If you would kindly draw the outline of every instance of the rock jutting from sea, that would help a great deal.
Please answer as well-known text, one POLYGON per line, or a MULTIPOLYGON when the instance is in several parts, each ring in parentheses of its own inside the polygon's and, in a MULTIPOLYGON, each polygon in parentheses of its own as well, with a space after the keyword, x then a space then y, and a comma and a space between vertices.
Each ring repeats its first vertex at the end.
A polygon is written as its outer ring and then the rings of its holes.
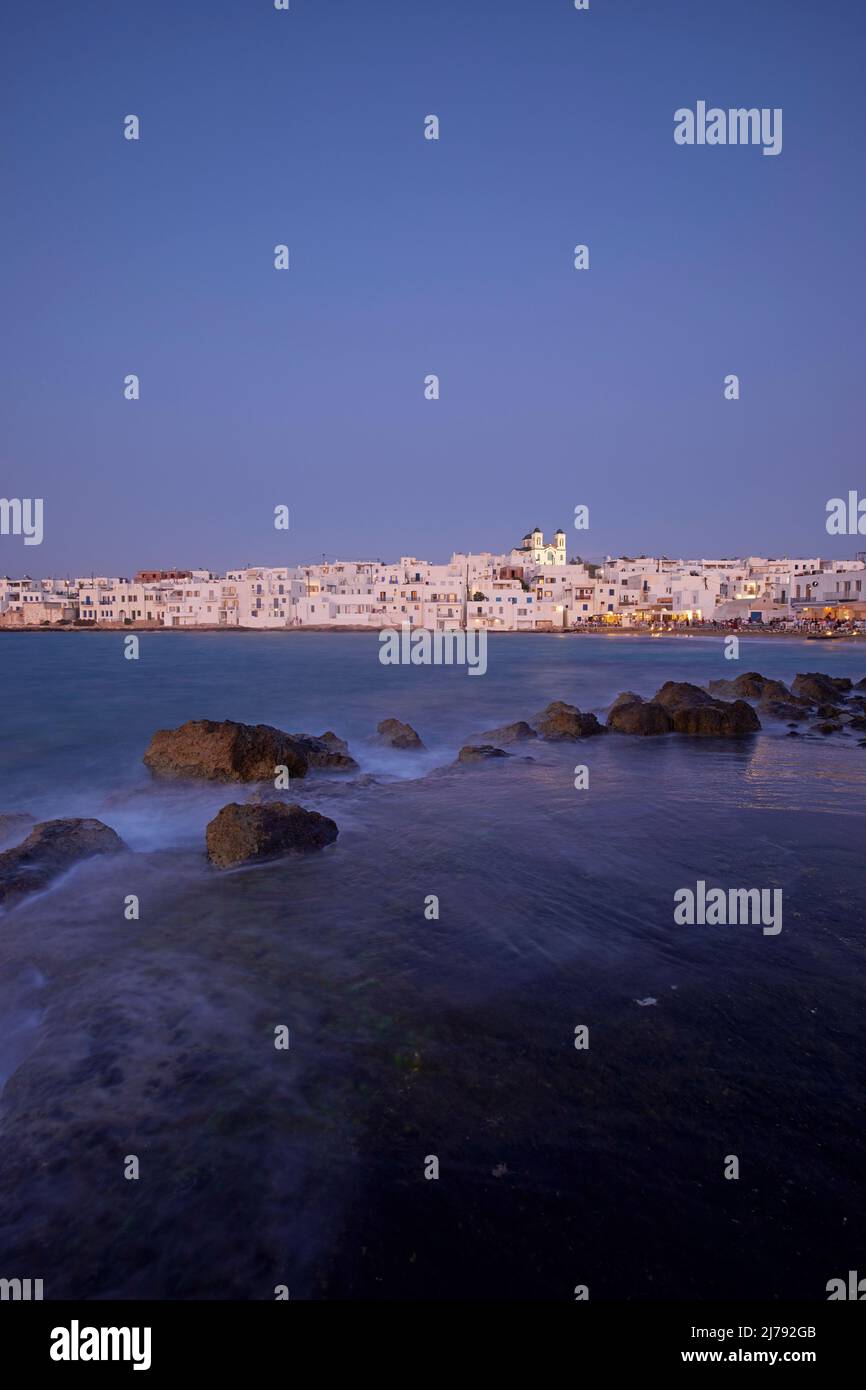
POLYGON ((143 760, 155 777, 170 779, 201 779, 225 783, 274 781, 278 769, 285 768, 291 778, 303 778, 311 767, 343 772, 357 770, 358 765, 348 752, 348 745, 331 732, 318 737, 305 734, 290 734, 265 724, 251 725, 230 721, 192 720, 174 729, 159 729, 152 737, 143 760))
POLYGON ((51 820, 38 823, 20 844, 0 854, 0 904, 8 908, 29 894, 44 890, 60 875, 84 860, 97 856, 122 852, 127 848, 115 831, 97 819, 72 818, 51 820))
POLYGON ((217 868, 229 868, 272 860, 291 854, 317 851, 336 840, 339 828, 332 819, 294 803, 268 802, 263 804, 231 803, 223 807, 206 828, 206 857, 217 868))

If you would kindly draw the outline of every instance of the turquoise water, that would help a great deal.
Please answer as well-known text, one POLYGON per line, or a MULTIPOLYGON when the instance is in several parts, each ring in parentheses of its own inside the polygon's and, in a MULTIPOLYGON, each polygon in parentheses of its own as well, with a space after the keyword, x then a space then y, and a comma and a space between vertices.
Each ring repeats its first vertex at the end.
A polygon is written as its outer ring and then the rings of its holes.
POLYGON ((736 743, 609 737, 572 745, 536 744, 491 767, 448 770, 467 737, 563 698, 600 713, 622 688, 649 695, 666 679, 710 680, 753 668, 788 681, 799 670, 866 675, 863 646, 744 638, 739 663, 725 661, 720 639, 510 636, 490 640, 485 677, 452 668, 383 668, 368 634, 142 634, 140 661, 123 660, 123 634, 0 634, 4 699, 1 811, 98 816, 119 831, 130 853, 86 864, 0 921, 0 1273, 44 1277, 46 1297, 271 1297, 277 1283, 297 1297, 569 1297, 580 1282, 596 1297, 823 1297, 826 1280, 863 1262, 863 1029, 866 752, 853 737, 789 739, 783 724, 736 743), (205 823, 237 790, 153 785, 140 760, 153 729, 208 716, 346 736, 366 778, 308 778, 292 794, 338 821, 340 840, 320 855, 219 876, 202 857, 205 823), (701 879, 724 886, 782 888, 785 926, 777 938, 752 927, 674 927, 672 893, 701 879), (411 721, 428 747, 419 755, 380 750, 370 737, 382 717, 411 721), (290 1027, 291 1050, 274 1051, 274 1026, 290 1027), (726 1155, 740 1156, 741 1180, 723 1180, 726 1155), (141 920, 125 921, 124 898, 139 895, 141 920), (574 790, 575 764, 589 767, 589 790, 574 790), (140 1157, 140 1180, 123 1179, 128 1154, 140 1157), (590 1027, 589 1051, 572 1046, 579 1024, 590 1027), (424 1180, 426 1156, 439 1157, 439 1181, 424 1180), (439 921, 424 918, 429 894, 440 898, 439 921))

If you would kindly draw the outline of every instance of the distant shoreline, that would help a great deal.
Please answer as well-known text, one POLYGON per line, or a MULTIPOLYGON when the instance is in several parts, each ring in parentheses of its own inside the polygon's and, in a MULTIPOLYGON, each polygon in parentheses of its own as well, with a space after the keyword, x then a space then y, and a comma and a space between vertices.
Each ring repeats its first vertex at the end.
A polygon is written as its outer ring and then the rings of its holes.
MULTIPOLYGON (((69 635, 82 633, 141 634, 167 633, 174 634, 233 633, 299 635, 307 633, 352 634, 375 634, 396 629, 389 625, 379 628, 360 626, 307 625, 295 627, 268 627, 260 628, 235 625, 190 625, 171 627, 157 624, 131 625, 107 624, 70 626, 0 625, 0 634, 42 634, 69 635)), ((808 640, 810 634, 804 631, 778 630, 765 629, 758 625, 735 628, 705 625, 687 628, 672 628, 653 633, 644 629, 600 627, 544 630, 533 629, 503 630, 484 628, 469 631, 483 631, 494 637, 530 636, 535 637, 592 637, 644 639, 706 637, 725 638, 733 636, 746 638, 808 640)), ((866 642, 866 633, 842 633, 832 641, 866 642)), ((413 631, 434 631, 416 627, 413 631)))

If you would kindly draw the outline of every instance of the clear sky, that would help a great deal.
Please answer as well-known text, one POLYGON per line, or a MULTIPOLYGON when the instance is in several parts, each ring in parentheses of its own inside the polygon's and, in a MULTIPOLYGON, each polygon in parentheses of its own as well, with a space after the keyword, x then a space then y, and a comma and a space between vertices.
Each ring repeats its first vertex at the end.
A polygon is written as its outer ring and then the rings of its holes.
POLYGON ((0 495, 45 498, 45 543, 0 536, 0 573, 128 573, 139 567, 297 563, 321 556, 447 558, 453 549, 508 549, 532 526, 567 529, 570 553, 853 555, 866 541, 826 535, 826 500, 866 486, 863 445, 866 410, 866 4, 861 0, 596 0, 582 13, 568 0, 296 0, 282 13, 268 0, 4 0, 0 22, 3 336, 0 348, 0 495), (783 108, 783 151, 774 158, 753 147, 677 147, 673 111, 697 104, 783 108), (590 245, 590 271, 573 270, 575 244, 590 245), (573 531, 575 505, 590 506, 590 532, 573 531), (141 400, 123 400, 126 374, 140 375, 141 400), (290 245, 291 269, 273 269, 275 244, 290 245), (289 505, 291 530, 274 531, 273 508, 289 505), (726 374, 740 375, 741 400, 724 400, 726 374), (123 118, 140 116, 141 140, 123 139, 123 118), (441 399, 423 399, 427 373, 440 375, 441 399), (440 117, 440 141, 422 138, 427 114, 440 117))

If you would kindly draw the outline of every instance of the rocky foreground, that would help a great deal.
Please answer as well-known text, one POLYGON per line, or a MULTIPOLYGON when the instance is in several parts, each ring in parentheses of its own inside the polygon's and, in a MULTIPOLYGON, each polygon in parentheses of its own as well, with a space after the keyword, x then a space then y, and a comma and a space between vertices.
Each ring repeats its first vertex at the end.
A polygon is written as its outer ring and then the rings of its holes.
MULTIPOLYGON (((467 741, 458 754, 454 769, 466 769, 515 757, 506 749, 541 742, 574 742, 610 734, 644 737, 743 738, 760 731, 763 719, 786 723, 789 737, 866 735, 866 677, 856 681, 813 672, 798 674, 790 686, 754 671, 729 679, 712 680, 706 689, 687 682, 666 682, 649 698, 629 690, 620 693, 609 707, 606 722, 563 701, 553 701, 535 716, 491 729, 467 741)), ((312 768, 340 774, 360 770, 345 741, 330 731, 318 736, 287 733, 268 725, 248 725, 232 721, 195 720, 154 734, 142 760, 156 779, 259 784, 248 802, 226 804, 206 828, 206 858, 218 870, 319 851, 337 840, 338 828, 333 820, 278 797, 283 778, 304 778, 312 768)), ((96 819, 58 819, 35 824, 26 813, 0 814, 0 843, 27 836, 0 854, 0 908, 7 909, 32 893, 44 890, 60 875, 86 859, 127 849, 113 829, 96 819)), ((406 753, 424 751, 424 743, 412 726, 393 717, 380 722, 374 735, 378 743, 406 753)), ((866 736, 857 741, 866 749, 866 736)))
POLYGON ((0 904, 8 908, 27 895, 44 890, 54 879, 84 860, 98 855, 119 853, 127 847, 113 829, 96 819, 58 819, 37 824, 22 843, 0 854, 0 904))

